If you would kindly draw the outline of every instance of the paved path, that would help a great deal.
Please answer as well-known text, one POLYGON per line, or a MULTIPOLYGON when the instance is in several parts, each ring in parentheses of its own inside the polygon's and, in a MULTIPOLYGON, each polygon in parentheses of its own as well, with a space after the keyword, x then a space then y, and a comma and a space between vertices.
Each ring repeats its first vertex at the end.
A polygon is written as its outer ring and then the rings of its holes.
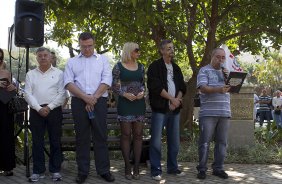
MULTIPOLYGON (((151 183, 155 184, 159 183, 172 184, 174 183, 179 184, 195 183, 216 184, 236 183, 265 184, 275 184, 282 183, 282 165, 277 165, 241 164, 226 164, 225 167, 226 170, 229 175, 229 179, 225 180, 219 178, 212 175, 210 169, 207 173, 208 175, 206 179, 202 181, 196 178, 196 163, 189 163, 185 162, 180 163, 180 168, 187 174, 182 177, 173 176, 163 173, 163 180, 159 182, 151 180, 149 169, 144 166, 141 167, 141 180, 126 180, 123 175, 124 171, 122 161, 111 161, 111 170, 117 180, 113 183, 120 184, 126 183, 139 184, 144 184, 151 183)), ((14 176, 8 177, 0 176, 0 184, 24 184, 29 183, 25 175, 25 167, 22 165, 18 165, 16 169, 14 169, 14 176)), ((62 170, 63 180, 55 183, 64 184, 71 184, 76 182, 74 182, 77 172, 76 168, 76 164, 74 161, 65 162, 62 170)), ((96 174, 93 162, 92 161, 91 168, 91 172, 85 184, 99 184, 106 183, 96 174)), ((54 183, 49 177, 45 178, 36 183, 50 184, 54 183)), ((165 169, 165 165, 163 168, 165 169)))

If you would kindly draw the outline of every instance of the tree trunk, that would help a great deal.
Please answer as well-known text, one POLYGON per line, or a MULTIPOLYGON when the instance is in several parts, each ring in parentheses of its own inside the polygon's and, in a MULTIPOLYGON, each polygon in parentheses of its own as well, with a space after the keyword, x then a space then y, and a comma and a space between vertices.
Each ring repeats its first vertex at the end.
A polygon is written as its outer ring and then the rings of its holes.
POLYGON ((196 93, 197 89, 196 91, 197 74, 194 72, 192 76, 188 82, 186 84, 186 93, 183 99, 183 107, 181 111, 180 121, 180 125, 181 135, 183 135, 185 130, 188 130, 189 133, 191 133, 190 136, 193 132, 192 126, 193 124, 193 117, 194 101, 194 97, 196 93))
POLYGON ((68 43, 67 46, 69 50, 70 58, 74 57, 75 55, 74 54, 74 50, 71 43, 68 43))

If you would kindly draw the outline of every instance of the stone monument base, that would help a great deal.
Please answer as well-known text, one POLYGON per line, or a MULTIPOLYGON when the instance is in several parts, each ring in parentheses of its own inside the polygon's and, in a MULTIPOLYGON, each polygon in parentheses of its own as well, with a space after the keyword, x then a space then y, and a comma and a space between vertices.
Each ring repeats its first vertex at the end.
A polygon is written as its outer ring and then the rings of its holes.
POLYGON ((230 123, 229 133, 228 140, 228 146, 231 147, 237 147, 252 146, 255 144, 254 131, 254 121, 252 120, 231 120, 230 123))

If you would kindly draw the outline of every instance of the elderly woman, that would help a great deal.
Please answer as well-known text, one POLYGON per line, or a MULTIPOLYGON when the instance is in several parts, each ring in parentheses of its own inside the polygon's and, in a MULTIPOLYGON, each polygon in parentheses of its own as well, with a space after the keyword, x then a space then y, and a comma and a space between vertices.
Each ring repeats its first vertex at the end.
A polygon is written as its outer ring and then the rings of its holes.
POLYGON ((124 44, 121 61, 115 65, 112 72, 113 74, 113 83, 112 87, 114 92, 118 95, 117 109, 118 113, 118 119, 120 123, 121 131, 121 148, 125 164, 125 178, 129 180, 132 178, 137 180, 140 178, 139 171, 139 165, 142 147, 142 140, 143 124, 145 117, 145 108, 144 89, 145 91, 144 77, 145 73, 143 64, 136 62, 140 55, 140 50, 138 44, 131 42, 129 42, 124 44), (132 131, 133 137, 134 163, 133 176, 131 172, 130 157, 131 133, 132 131))
MULTIPOLYGON (((8 108, 7 102, 2 102, 0 98, 0 113, 1 111, 0 120, 0 172, 5 176, 12 176, 13 174, 12 170, 15 168, 15 146, 14 131, 13 114, 9 113, 8 108)), ((11 79, 11 74, 10 72, 6 70, 6 66, 4 60, 3 61, 4 55, 3 51, 4 50, 0 49, 0 93, 7 92, 11 92, 16 89, 14 85, 12 84, 11 79)))

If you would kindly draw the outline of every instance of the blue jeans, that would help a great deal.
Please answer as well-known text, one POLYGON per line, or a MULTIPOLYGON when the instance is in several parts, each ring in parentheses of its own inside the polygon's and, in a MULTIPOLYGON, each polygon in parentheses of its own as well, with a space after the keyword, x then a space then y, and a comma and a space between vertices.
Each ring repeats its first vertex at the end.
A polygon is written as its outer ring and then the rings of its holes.
POLYGON ((153 176, 159 175, 162 174, 161 163, 161 159, 162 131, 164 127, 166 127, 167 139, 167 172, 173 172, 177 170, 178 168, 177 157, 179 150, 180 139, 179 126, 179 120, 180 116, 179 113, 175 114, 171 112, 165 113, 167 114, 162 113, 152 112, 151 125, 151 131, 150 152, 151 174, 153 176))
POLYGON ((230 119, 226 117, 200 117, 199 122, 200 135, 198 147, 199 155, 199 164, 197 167, 198 171, 206 171, 207 169, 207 165, 209 150, 210 142, 214 139, 215 143, 214 154, 214 161, 212 165, 212 167, 214 171, 218 171, 223 170, 224 159, 226 154, 228 131, 230 124, 230 119))
POLYGON ((274 113, 274 109, 273 111, 273 115, 275 123, 276 121, 277 128, 282 128, 282 113, 278 114, 280 115, 274 113))

